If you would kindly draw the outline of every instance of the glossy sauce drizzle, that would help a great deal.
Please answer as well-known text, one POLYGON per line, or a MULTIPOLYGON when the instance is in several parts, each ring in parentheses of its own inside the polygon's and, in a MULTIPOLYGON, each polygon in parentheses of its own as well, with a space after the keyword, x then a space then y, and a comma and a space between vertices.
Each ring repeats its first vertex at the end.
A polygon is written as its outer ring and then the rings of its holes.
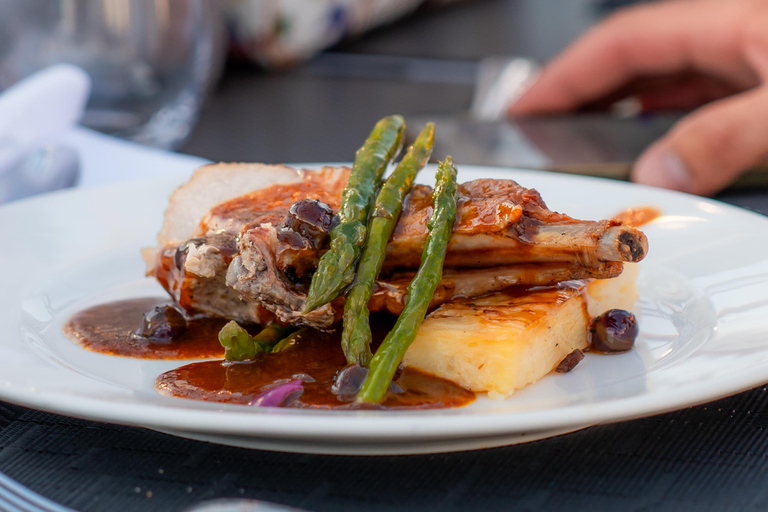
MULTIPOLYGON (((157 379, 155 387, 162 394, 190 399, 241 404, 250 404, 255 397, 276 383, 299 379, 304 380, 302 394, 286 406, 297 408, 357 408, 362 407, 354 401, 354 394, 335 394, 333 388, 335 377, 346 367, 346 361, 340 347, 340 332, 330 332, 310 331, 297 337, 292 345, 278 353, 264 355, 252 363, 228 363, 221 361, 210 361, 190 364, 163 374, 157 379)), ((412 408, 442 408, 463 406, 474 401, 475 395, 452 382, 415 369, 406 367, 399 372, 380 407, 388 409, 412 408)), ((374 328, 374 338, 381 338, 380 333, 387 331, 374 328)))
MULTIPOLYGON (((347 364, 340 347, 340 333, 336 331, 326 332, 307 330, 282 352, 262 356, 254 362, 230 363, 220 360, 193 363, 165 373, 156 379, 156 389, 163 394, 190 399, 241 404, 250 404, 254 397, 278 383, 299 378, 304 380, 301 397, 286 405, 301 408, 358 408, 353 395, 335 394, 333 387, 336 377, 347 364)), ((104 354, 146 359, 199 359, 223 357, 223 350, 218 340, 218 332, 228 320, 198 316, 188 321, 187 330, 166 341, 146 339, 135 335, 145 314, 157 306, 169 305, 168 301, 161 298, 141 298, 98 305, 75 314, 64 327, 65 334, 83 348, 104 354)), ((415 369, 406 367, 400 371, 380 408, 441 408, 462 406, 474 401, 475 395, 452 382, 415 369)), ((374 341, 381 341, 391 327, 393 319, 380 314, 372 318, 374 341)), ((259 326, 249 326, 253 335, 259 326)))
POLYGON ((138 337, 133 335, 142 324, 143 315, 157 306, 169 305, 169 301, 159 298, 140 298, 98 305, 80 312, 71 318, 64 327, 64 333, 77 344, 88 350, 112 355, 146 359, 196 359, 222 357, 224 352, 218 341, 218 332, 227 321, 223 319, 200 317, 189 320, 187 331, 166 341, 138 337))

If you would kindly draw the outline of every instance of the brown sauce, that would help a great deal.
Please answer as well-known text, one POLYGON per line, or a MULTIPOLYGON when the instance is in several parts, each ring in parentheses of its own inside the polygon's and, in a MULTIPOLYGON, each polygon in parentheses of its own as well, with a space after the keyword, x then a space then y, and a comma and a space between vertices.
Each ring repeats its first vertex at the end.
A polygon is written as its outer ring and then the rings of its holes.
POLYGON ((155 307, 170 304, 167 300, 160 298, 140 298, 109 303, 95 306, 80 312, 73 316, 64 327, 64 333, 76 343, 85 349, 111 355, 147 359, 196 359, 222 357, 224 352, 218 341, 218 332, 228 320, 206 317, 197 317, 188 321, 188 329, 183 333, 167 341, 154 340, 133 336, 142 323, 143 315, 155 307))
POLYGON ((340 208, 341 196, 348 179, 350 169, 327 167, 319 171, 305 173, 300 181, 284 184, 275 184, 226 201, 212 208, 201 223, 199 231, 202 233, 216 231, 227 225, 233 224, 243 226, 256 223, 272 221, 276 218, 282 218, 292 204, 303 199, 315 199, 326 204, 336 211, 340 208))
MULTIPOLYGON (((341 349, 339 332, 328 332, 311 331, 301 336, 289 347, 278 353, 264 355, 252 363, 228 363, 221 361, 211 361, 190 364, 165 373, 158 377, 155 387, 162 394, 190 399, 250 405, 254 398, 278 381, 303 380, 303 393, 287 406, 297 408, 358 408, 362 406, 354 401, 354 395, 344 396, 334 394, 332 387, 339 372, 345 368, 346 361, 341 349)), ((452 382, 416 369, 406 367, 399 372, 380 407, 388 409, 441 408, 465 406, 475 400, 475 395, 452 382)), ((380 338, 379 334, 386 330, 374 328, 374 336, 380 338)))
MULTIPOLYGON (((250 404, 254 397, 278 382, 300 378, 305 379, 302 395, 288 406, 303 408, 358 408, 353 396, 337 396, 332 390, 335 378, 347 364, 340 346, 340 331, 324 332, 310 330, 280 353, 265 355, 251 363, 228 363, 221 360, 193 363, 165 373, 157 378, 156 389, 163 394, 190 399, 241 404, 250 404)), ((111 355, 147 359, 198 359, 223 357, 223 350, 218 340, 218 332, 228 320, 205 317, 189 319, 187 330, 167 341, 152 340, 135 336, 145 314, 155 307, 170 304, 161 298, 140 298, 97 305, 74 315, 64 327, 65 334, 84 349, 111 355)), ((459 407, 474 401, 475 395, 452 382, 415 369, 406 367, 400 371, 380 407, 390 409, 459 407)), ((376 344, 381 341, 392 326, 393 318, 385 315, 373 315, 372 328, 376 344)), ((259 326, 250 326, 249 331, 257 331, 259 326)))

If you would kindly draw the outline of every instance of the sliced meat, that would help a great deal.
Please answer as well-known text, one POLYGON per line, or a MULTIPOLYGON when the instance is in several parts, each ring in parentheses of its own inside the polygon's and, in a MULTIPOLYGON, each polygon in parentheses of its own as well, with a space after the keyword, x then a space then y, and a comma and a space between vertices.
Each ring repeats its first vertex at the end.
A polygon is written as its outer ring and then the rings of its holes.
POLYGON ((178 246, 168 245, 156 253, 157 261, 154 267, 154 275, 175 301, 190 314, 201 314, 224 317, 247 323, 268 323, 274 319, 274 315, 257 302, 243 301, 237 291, 226 285, 225 277, 228 267, 237 253, 237 237, 224 233, 191 239, 178 246))
MULTIPOLYGON (((513 180, 476 180, 460 185, 458 210, 445 261, 445 267, 486 267, 519 263, 546 262, 560 262, 595 266, 601 261, 640 261, 647 250, 647 240, 641 231, 612 220, 596 221, 581 221, 556 212, 549 211, 537 191, 521 187, 513 180), (621 250, 626 246, 631 246, 631 250, 621 250)), ((385 266, 389 269, 417 268, 428 232, 427 223, 432 211, 431 188, 417 185, 406 199, 404 210, 388 245, 385 266)))
MULTIPOLYGON (((590 279, 606 279, 619 276, 623 269, 623 262, 602 262, 597 267, 565 266, 555 263, 521 264, 499 267, 451 269, 446 269, 430 303, 430 310, 458 297, 470 298, 500 291, 511 286, 547 286, 566 281, 590 279)), ((414 274, 409 272, 394 274, 377 282, 368 306, 370 311, 387 311, 398 315, 404 307, 408 291, 408 286, 414 274)))
MULTIPOLYGON (((307 315, 302 314, 308 284, 327 243, 350 169, 327 167, 320 171, 302 171, 299 180, 291 180, 283 167, 284 181, 214 205, 200 220, 191 239, 183 243, 171 242, 161 247, 147 268, 180 304, 189 310, 254 322, 272 314, 282 322, 328 328, 339 316, 330 304, 307 315)), ((513 180, 477 180, 460 185, 458 211, 446 258, 446 273, 433 301, 436 305, 456 296, 476 296, 516 284, 540 285, 589 277, 606 278, 620 274, 623 261, 640 261, 648 250, 644 233, 617 220, 582 221, 548 210, 537 191, 521 187, 513 180)), ((404 209, 388 245, 384 273, 393 277, 381 281, 370 307, 398 312, 404 301, 409 273, 418 267, 428 231, 427 223, 432 211, 431 188, 419 185, 407 196, 404 209)), ((170 239, 185 231, 167 220, 162 239, 170 239)), ((191 193, 182 186, 173 197, 191 193)), ((179 216, 180 206, 176 199, 175 214, 179 216)))
POLYGON ((334 322, 335 314, 331 305, 327 304, 306 315, 302 314, 306 300, 306 292, 300 284, 291 280, 279 270, 276 263, 275 248, 278 244, 278 232, 274 225, 264 224, 258 227, 249 229, 242 235, 239 243, 240 255, 234 258, 226 273, 226 284, 236 291, 246 301, 259 304, 274 313, 281 322, 297 325, 308 325, 319 328, 329 327, 334 322))

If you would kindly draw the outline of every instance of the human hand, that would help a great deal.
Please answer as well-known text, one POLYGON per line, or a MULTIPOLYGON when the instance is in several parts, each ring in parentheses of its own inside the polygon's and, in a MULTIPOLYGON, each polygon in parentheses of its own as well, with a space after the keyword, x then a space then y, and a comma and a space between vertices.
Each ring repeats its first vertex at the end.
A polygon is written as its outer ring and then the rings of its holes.
POLYGON ((549 114, 573 110, 606 99, 617 100, 623 97, 636 97, 645 110, 699 107, 677 123, 669 133, 649 147, 637 162, 632 172, 632 181, 699 194, 711 194, 726 186, 744 170, 768 159, 768 0, 676 0, 623 9, 596 26, 546 66, 539 78, 507 112, 511 115, 549 114))

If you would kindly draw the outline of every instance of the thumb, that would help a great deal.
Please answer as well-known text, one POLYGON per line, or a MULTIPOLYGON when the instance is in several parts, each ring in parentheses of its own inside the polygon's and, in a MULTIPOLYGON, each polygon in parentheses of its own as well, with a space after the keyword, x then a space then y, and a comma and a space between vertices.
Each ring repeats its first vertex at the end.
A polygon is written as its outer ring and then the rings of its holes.
POLYGON ((763 162, 768 156, 768 87, 763 86, 707 105, 692 113, 678 122, 667 135, 652 145, 638 160, 632 172, 632 180, 639 183, 704 195, 712 194, 725 187, 749 167, 763 162))

